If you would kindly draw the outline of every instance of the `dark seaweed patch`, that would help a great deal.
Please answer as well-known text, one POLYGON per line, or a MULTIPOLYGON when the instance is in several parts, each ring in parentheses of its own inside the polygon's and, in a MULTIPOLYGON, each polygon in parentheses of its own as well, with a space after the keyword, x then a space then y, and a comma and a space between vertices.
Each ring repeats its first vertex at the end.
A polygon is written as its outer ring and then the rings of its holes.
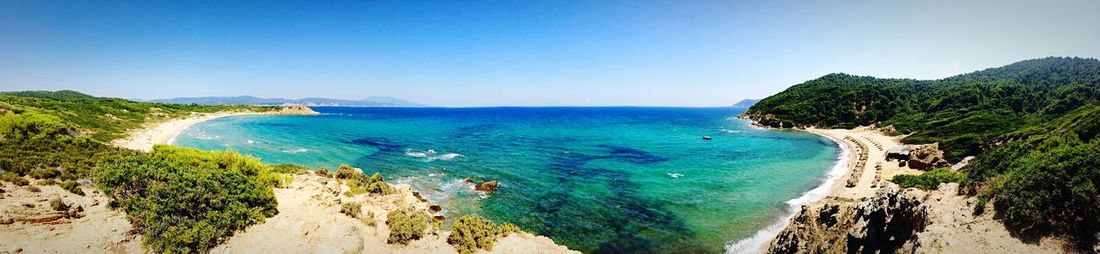
POLYGON ((633 148, 621 146, 609 145, 603 144, 598 147, 610 149, 609 150, 610 157, 629 162, 639 164, 653 164, 667 161, 668 159, 663 157, 652 155, 651 153, 641 150, 633 148))
POLYGON ((349 141, 347 142, 350 143, 360 145, 365 145, 374 147, 380 150, 380 152, 387 153, 398 152, 402 152, 404 146, 398 143, 387 138, 381 137, 370 137, 368 138, 362 138, 349 141))
POLYGON ((598 159, 622 159, 633 162, 654 163, 665 160, 640 150, 619 147, 611 150, 611 155, 598 156, 575 153, 558 156, 549 168, 557 173, 558 184, 548 192, 534 199, 528 218, 521 218, 525 225, 534 225, 539 233, 551 236, 567 245, 585 252, 598 253, 702 252, 713 251, 701 249, 703 245, 691 239, 692 234, 678 218, 668 211, 661 209, 659 204, 648 201, 636 195, 638 188, 636 183, 630 182, 629 174, 611 169, 587 167, 587 162, 598 159), (608 191, 596 193, 592 196, 579 197, 574 195, 574 188, 592 185, 591 181, 601 181, 608 191), (673 249, 661 249, 661 247, 678 246, 673 249))

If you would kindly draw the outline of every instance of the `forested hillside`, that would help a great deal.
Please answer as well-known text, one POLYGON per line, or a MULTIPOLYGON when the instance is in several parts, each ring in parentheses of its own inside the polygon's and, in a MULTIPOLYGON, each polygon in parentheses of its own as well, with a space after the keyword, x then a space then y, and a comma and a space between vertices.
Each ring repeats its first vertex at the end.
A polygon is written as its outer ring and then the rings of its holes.
POLYGON ((1053 57, 1026 61, 938 80, 887 79, 843 74, 831 74, 793 86, 782 92, 762 100, 746 111, 745 115, 762 123, 777 127, 783 123, 785 127, 805 126, 849 128, 862 125, 894 126, 901 134, 912 134, 903 141, 913 143, 940 142, 947 152, 948 158, 956 161, 967 155, 975 155, 981 152, 984 145, 1006 140, 1020 135, 1008 135, 1023 130, 1037 128, 1072 111, 1096 104, 1100 96, 1100 62, 1095 59, 1053 57))
POLYGON ((1100 231, 1100 122, 1100 61, 1095 59, 1052 57, 1025 61, 939 80, 886 79, 839 74, 832 74, 796 85, 780 93, 764 99, 746 111, 745 116, 759 123, 775 127, 811 126, 829 128, 849 128, 863 125, 892 126, 901 134, 909 134, 902 141, 908 143, 926 143, 939 142, 949 160, 956 161, 973 154, 978 158, 963 170, 962 185, 972 194, 981 196, 974 212, 981 213, 985 203, 991 201, 1004 222, 1022 236, 1066 235, 1085 247, 1094 244, 1100 231))

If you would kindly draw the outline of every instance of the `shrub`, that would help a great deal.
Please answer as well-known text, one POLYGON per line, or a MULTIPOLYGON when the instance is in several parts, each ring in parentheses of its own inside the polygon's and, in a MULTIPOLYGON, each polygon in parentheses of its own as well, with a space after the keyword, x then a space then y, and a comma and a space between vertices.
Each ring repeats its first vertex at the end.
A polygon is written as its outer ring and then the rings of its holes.
POLYGON ((2 181, 10 182, 18 186, 25 186, 29 184, 29 181, 22 177, 12 172, 11 172, 6 173, 2 174, 4 175, 0 175, 0 179, 4 180, 2 181))
POLYGON ((390 229, 390 233, 387 242, 392 244, 393 243, 406 244, 413 240, 420 239, 424 234, 427 228, 429 217, 425 213, 409 210, 390 211, 387 216, 387 225, 390 229))
POLYGON ((29 176, 36 179, 47 179, 54 178, 60 175, 62 173, 58 169, 54 168, 37 168, 39 169, 34 169, 29 172, 28 175, 29 176))
POLYGON ((500 232, 499 232, 502 237, 506 237, 512 233, 518 233, 523 231, 518 227, 510 223, 505 223, 500 226, 500 232))
POLYGON ((157 145, 151 153, 108 157, 100 162, 101 171, 97 175, 97 183, 106 195, 110 196, 117 202, 116 206, 125 210, 131 222, 143 236, 143 242, 152 252, 171 253, 205 252, 236 231, 261 222, 267 217, 277 214, 277 204, 273 192, 274 178, 268 166, 251 157, 228 151, 201 151, 196 149, 157 145))
POLYGON ((59 183, 53 179, 44 179, 46 180, 41 180, 35 183, 37 185, 42 186, 55 185, 59 183))
POLYGON ((357 177, 363 174, 361 170, 352 167, 346 164, 341 164, 339 168, 335 173, 336 178, 341 179, 352 179, 357 177))
POLYGON ((1096 241, 1093 235, 1100 231, 1100 153, 1100 142, 1094 142, 1090 144, 1056 149, 1048 152, 1036 153, 1021 159, 1017 168, 1007 174, 995 197, 994 206, 1011 228, 1024 233, 1067 233, 1077 238, 1081 244, 1089 245, 1096 241))
POLYGON ((304 174, 309 172, 309 169, 306 167, 294 164, 278 164, 272 166, 272 172, 276 173, 289 174, 304 174))
POLYGON ((55 198, 55 199, 50 200, 50 207, 55 211, 66 211, 69 209, 69 205, 63 202, 63 200, 59 198, 55 198))
POLYGON ((368 176, 361 174, 353 179, 345 181, 350 188, 350 190, 344 194, 347 196, 353 196, 365 193, 388 195, 396 193, 395 189, 384 181, 382 177, 379 173, 375 173, 374 175, 368 176))
POLYGON ((274 187, 281 188, 285 188, 292 184, 294 180, 294 176, 289 174, 273 173, 274 183, 274 187))
POLYGON ((964 173, 956 172, 949 168, 939 168, 917 175, 895 175, 891 181, 896 183, 903 188, 908 188, 915 187, 926 190, 932 190, 937 188, 942 183, 958 182, 964 179, 965 175, 964 173))
POLYGON ((85 194, 79 184, 75 181, 71 180, 66 180, 68 181, 65 181, 60 184, 62 188, 71 192, 72 193, 83 196, 85 194))
POLYGON ((340 212, 354 218, 360 218, 361 214, 361 204, 357 202, 349 202, 343 204, 340 212))
POLYGON ((39 192, 42 190, 39 187, 31 185, 27 185, 29 186, 25 186, 25 189, 30 192, 39 192))
POLYGON ((323 167, 320 167, 314 171, 315 174, 319 176, 326 177, 331 177, 331 173, 328 169, 323 167))
POLYGON ((484 249, 487 251, 491 251, 500 231, 492 221, 475 215, 463 215, 456 223, 452 225, 451 233, 447 240, 449 244, 455 247, 458 252, 463 254, 474 253, 479 249, 484 249))

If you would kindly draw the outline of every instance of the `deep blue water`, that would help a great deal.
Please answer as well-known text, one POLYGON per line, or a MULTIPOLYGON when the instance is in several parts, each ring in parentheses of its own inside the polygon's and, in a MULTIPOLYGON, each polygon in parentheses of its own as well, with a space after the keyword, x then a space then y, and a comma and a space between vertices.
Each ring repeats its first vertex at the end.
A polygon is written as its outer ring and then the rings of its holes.
POLYGON ((731 118, 741 112, 730 108, 574 107, 518 108, 362 108, 318 107, 319 116, 246 116, 215 119, 192 126, 176 139, 176 144, 204 149, 224 149, 228 147, 272 163, 295 163, 313 167, 335 168, 344 162, 371 172, 381 172, 388 181, 409 184, 445 207, 450 215, 477 213, 500 222, 510 222, 535 233, 549 236, 559 243, 587 252, 721 252, 727 243, 745 238, 775 221, 787 208, 786 202, 821 183, 823 175, 834 164, 839 152, 834 142, 805 132, 755 129, 743 121, 731 118), (502 188, 487 197, 473 192, 465 178, 500 180, 502 188))

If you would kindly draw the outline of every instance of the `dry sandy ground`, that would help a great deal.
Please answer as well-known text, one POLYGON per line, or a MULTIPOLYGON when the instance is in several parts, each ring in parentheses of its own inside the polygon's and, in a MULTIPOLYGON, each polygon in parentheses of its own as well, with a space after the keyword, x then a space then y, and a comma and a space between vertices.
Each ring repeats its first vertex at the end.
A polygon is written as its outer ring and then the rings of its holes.
MULTIPOLYGON (((431 214, 428 203, 418 200, 407 185, 395 185, 398 194, 385 196, 371 195, 359 195, 353 198, 340 194, 348 189, 336 180, 312 175, 295 175, 295 181, 286 188, 276 189, 276 196, 279 202, 279 214, 266 220, 263 224, 253 226, 244 232, 240 232, 222 245, 214 249, 212 253, 420 253, 458 253, 446 241, 449 232, 431 228, 426 237, 411 242, 407 245, 387 244, 386 239, 390 232, 385 223, 387 211, 402 209, 411 209, 431 214), (359 219, 340 213, 341 203, 356 202, 364 205, 359 219)), ((571 253, 567 248, 557 245, 548 238, 520 232, 499 240, 491 253, 571 253)))
POLYGON ((107 206, 108 198, 86 183, 82 188, 87 195, 80 196, 61 189, 58 185, 38 186, 39 192, 30 191, 25 187, 18 187, 8 183, 3 183, 4 194, 0 194, 0 247, 0 253, 141 253, 141 237, 130 233, 132 227, 123 213, 111 210, 107 206), (67 212, 54 211, 50 205, 50 200, 58 198, 73 207, 67 212))
MULTIPOLYGON (((1037 244, 1024 242, 1012 236, 1002 223, 993 219, 992 212, 987 212, 981 216, 971 215, 977 198, 957 195, 957 184, 944 184, 941 189, 928 192, 927 199, 930 208, 929 219, 932 223, 922 232, 918 233, 922 248, 917 252, 932 253, 1063 253, 1061 241, 1053 239, 1043 239, 1037 244)), ((829 196, 858 200, 872 196, 878 188, 884 184, 894 184, 887 181, 894 176, 900 174, 919 174, 923 171, 899 166, 897 161, 885 161, 885 151, 900 144, 899 137, 891 137, 874 130, 862 127, 851 130, 839 129, 807 129, 807 131, 837 140, 849 150, 849 171, 839 178, 830 189, 829 196), (862 169, 857 167, 861 147, 867 149, 867 156, 862 169), (847 181, 853 177, 859 177, 855 187, 846 187, 847 181), (850 173, 862 171, 857 176, 850 173), (875 169, 881 163, 881 169, 875 169)), ((987 207, 986 211, 992 211, 991 207, 987 207)))

